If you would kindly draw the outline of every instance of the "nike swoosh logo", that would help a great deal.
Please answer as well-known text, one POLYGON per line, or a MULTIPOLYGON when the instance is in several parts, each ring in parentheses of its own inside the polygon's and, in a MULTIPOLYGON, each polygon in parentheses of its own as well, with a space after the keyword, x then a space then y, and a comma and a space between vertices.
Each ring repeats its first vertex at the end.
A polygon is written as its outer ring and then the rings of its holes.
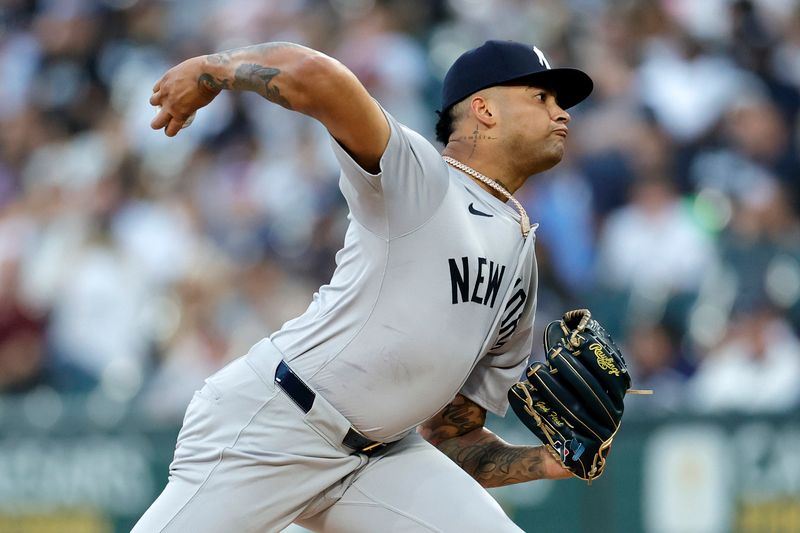
POLYGON ((468 208, 469 212, 474 215, 488 217, 493 217, 493 215, 491 214, 480 211, 474 208, 473 203, 470 203, 469 207, 468 208))

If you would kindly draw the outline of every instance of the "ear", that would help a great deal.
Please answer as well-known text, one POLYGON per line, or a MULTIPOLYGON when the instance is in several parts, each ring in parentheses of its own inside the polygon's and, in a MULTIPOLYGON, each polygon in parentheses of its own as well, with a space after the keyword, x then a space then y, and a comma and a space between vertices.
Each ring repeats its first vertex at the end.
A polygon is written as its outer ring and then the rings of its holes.
POLYGON ((470 109, 472 117, 480 122, 484 127, 491 128, 497 123, 493 112, 493 102, 484 94, 477 93, 473 96, 470 102, 470 109))

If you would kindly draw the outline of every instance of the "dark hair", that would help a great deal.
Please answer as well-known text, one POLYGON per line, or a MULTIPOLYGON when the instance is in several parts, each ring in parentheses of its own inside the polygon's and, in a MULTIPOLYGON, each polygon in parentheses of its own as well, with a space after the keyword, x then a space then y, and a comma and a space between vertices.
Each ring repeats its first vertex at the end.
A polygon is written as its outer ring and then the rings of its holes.
POLYGON ((436 111, 438 118, 435 128, 436 140, 446 146, 453 131, 453 110, 455 106, 452 106, 444 111, 436 111))

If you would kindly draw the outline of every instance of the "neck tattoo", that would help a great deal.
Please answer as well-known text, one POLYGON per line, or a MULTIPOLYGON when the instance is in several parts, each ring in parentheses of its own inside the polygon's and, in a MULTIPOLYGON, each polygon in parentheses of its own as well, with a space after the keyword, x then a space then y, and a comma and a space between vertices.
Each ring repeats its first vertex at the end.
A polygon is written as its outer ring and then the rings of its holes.
POLYGON ((501 194, 508 200, 510 200, 520 215, 520 223, 523 237, 527 237, 530 231, 531 227, 530 221, 526 211, 520 202, 510 193, 506 187, 497 181, 484 175, 463 163, 449 156, 442 156, 443 160, 448 164, 457 169, 471 176, 484 183, 501 194))

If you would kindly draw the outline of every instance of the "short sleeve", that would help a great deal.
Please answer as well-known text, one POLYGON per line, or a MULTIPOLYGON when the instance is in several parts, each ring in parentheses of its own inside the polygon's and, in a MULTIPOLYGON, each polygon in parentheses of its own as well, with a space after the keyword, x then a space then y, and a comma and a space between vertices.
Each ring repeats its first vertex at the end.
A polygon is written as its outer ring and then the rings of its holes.
POLYGON ((374 175, 360 167, 340 144, 332 138, 333 151, 341 167, 341 173, 339 185, 354 219, 375 234, 388 239, 403 235, 421 226, 433 215, 445 196, 449 182, 448 169, 437 149, 422 136, 399 123, 388 112, 384 112, 390 127, 390 138, 380 162, 380 172, 374 175))

